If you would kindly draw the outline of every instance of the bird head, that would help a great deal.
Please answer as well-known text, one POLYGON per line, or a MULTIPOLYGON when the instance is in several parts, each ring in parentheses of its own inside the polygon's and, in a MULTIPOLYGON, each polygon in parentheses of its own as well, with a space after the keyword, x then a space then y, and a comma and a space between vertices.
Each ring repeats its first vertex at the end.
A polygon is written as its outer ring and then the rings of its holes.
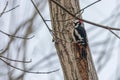
POLYGON ((79 25, 81 25, 82 21, 80 20, 75 20, 74 23, 76 29, 79 25))

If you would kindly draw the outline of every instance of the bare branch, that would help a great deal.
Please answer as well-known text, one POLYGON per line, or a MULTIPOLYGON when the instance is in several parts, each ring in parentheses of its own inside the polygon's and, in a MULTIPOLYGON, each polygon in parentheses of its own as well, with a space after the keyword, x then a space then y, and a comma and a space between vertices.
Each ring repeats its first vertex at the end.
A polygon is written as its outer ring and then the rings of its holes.
POLYGON ((3 12, 5 13, 9 12, 15 9, 21 5, 18 5, 6 11, 3 12))
POLYGON ((32 60, 26 61, 15 60, 2 56, 0 56, 0 57, 11 61, 24 63, 28 63, 32 62, 32 60))
POLYGON ((109 29, 109 31, 119 39, 120 39, 120 35, 119 37, 116 33, 109 29))
POLYGON ((98 0, 88 5, 77 12, 74 14, 76 15, 80 12, 85 10, 87 8, 91 6, 100 1, 102 0, 98 0))
POLYGON ((0 18, 4 13, 4 12, 6 9, 8 5, 8 1, 7 1, 5 6, 3 10, 0 14, 0 18))
POLYGON ((28 37, 24 37, 16 36, 3 32, 5 31, 0 30, 0 32, 8 36, 9 37, 22 39, 31 39, 35 36, 34 35, 30 37, 26 38, 28 37))
POLYGON ((24 72, 36 74, 48 74, 59 71, 59 69, 54 70, 46 72, 37 72, 27 71, 20 68, 14 66, 4 60, 0 58, 0 61, 1 59, 4 63, 13 68, 24 72))
POLYGON ((0 18, 4 13, 7 13, 15 9, 21 5, 18 5, 8 10, 6 10, 8 5, 8 1, 7 1, 5 6, 3 10, 0 14, 0 18))
POLYGON ((51 35, 53 35, 52 32, 52 31, 49 27, 42 15, 40 11, 38 9, 33 0, 31 0, 31 1, 33 5, 37 11, 39 15, 42 19, 45 24, 51 35))

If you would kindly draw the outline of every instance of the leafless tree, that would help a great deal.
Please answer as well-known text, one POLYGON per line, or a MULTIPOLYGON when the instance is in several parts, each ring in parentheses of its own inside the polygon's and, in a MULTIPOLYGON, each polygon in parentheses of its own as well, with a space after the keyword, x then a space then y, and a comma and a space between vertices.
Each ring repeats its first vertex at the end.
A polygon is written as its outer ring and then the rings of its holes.
MULTIPOLYGON (((47 80, 61 80, 63 79, 61 73, 58 71, 54 73, 47 75, 37 75, 41 72, 45 72, 45 74, 48 74, 49 72, 53 72, 59 69, 60 66, 58 58, 56 54, 56 51, 54 47, 54 42, 52 42, 52 37, 50 32, 49 34, 49 30, 47 30, 46 26, 41 18, 30 0, 1 0, 0 5, 0 57, 0 79, 9 80, 24 80, 31 79, 38 80, 38 78, 45 77, 47 76, 49 79, 47 80), (30 74, 31 72, 35 73, 37 74, 30 74)), ((119 51, 119 7, 120 5, 119 0, 116 0, 117 2, 116 8, 113 11, 113 12, 110 17, 109 17, 100 23, 98 24, 94 23, 94 22, 82 19, 81 20, 90 24, 92 24, 93 25, 86 29, 89 38, 89 42, 93 57, 95 54, 95 59, 93 58, 95 62, 95 66, 98 74, 100 74, 102 71, 107 65, 111 59, 113 59, 114 55, 118 55, 118 58, 115 63, 118 63, 117 67, 114 72, 116 73, 116 76, 114 80, 119 80, 119 51), (103 26, 106 25, 108 26, 103 26), (97 36, 97 41, 96 39, 97 36)), ((51 28, 50 17, 45 8, 49 8, 48 3, 46 0, 34 0, 37 6, 37 7, 43 16, 43 17, 49 26, 50 27, 50 31, 52 32, 51 28)), ((114 67, 116 65, 110 64, 114 67)), ((61 7, 61 10, 65 11, 67 10, 63 10, 61 7)), ((71 12, 70 14, 68 13, 71 17, 71 12)), ((73 17, 75 17, 74 14, 73 17)))

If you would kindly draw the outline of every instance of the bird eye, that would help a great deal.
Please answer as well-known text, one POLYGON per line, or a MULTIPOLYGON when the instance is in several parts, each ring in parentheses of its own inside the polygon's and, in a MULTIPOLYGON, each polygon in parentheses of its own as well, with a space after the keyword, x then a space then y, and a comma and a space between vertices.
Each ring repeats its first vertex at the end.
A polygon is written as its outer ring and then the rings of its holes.
POLYGON ((75 27, 77 24, 78 23, 74 23, 75 27))
POLYGON ((75 26, 80 22, 75 22, 75 24, 74 22, 75 26))

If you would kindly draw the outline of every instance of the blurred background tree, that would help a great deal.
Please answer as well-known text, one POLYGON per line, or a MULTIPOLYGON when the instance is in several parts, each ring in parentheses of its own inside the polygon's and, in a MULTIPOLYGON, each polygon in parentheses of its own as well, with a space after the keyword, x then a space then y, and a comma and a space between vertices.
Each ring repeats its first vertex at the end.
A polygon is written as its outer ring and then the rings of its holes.
MULTIPOLYGON (((5 0, 1 0, 0 5, 0 13, 2 12, 7 2, 8 1, 8 5, 6 9, 7 10, 8 10, 18 5, 20 5, 20 6, 13 10, 0 16, 0 30, 1 30, 7 33, 17 35, 17 36, 28 37, 35 35, 36 36, 30 39, 26 39, 12 38, 2 33, 0 33, 0 56, 4 56, 15 60, 28 61, 32 59, 32 63, 20 63, 7 60, 6 61, 15 66, 25 70, 34 71, 38 72, 39 71, 47 71, 54 70, 61 67, 60 66, 59 61, 56 52, 52 38, 40 17, 36 12, 30 0, 5 0)), ((120 71, 119 66, 120 66, 119 59, 119 42, 120 40, 108 31, 98 27, 89 25, 90 24, 85 24, 85 28, 86 28, 89 40, 90 47, 93 54, 92 54, 96 69, 98 74, 99 80, 119 80, 119 75, 120 71)), ((120 4, 120 0, 104 0, 85 10, 83 14, 83 18, 91 21, 94 22, 100 23, 100 24, 118 28, 119 26, 119 14, 120 10, 119 8, 120 4)), ((49 74, 36 74, 26 73, 15 69, 10 67, 0 60, 0 79, 3 80, 36 80, 40 79, 51 80, 63 80, 63 77, 61 69, 57 72, 49 74)), ((46 0, 34 0, 37 4, 39 9, 42 13, 44 18, 46 19, 50 19, 48 1, 46 0)), ((82 8, 96 0, 81 0, 81 8, 82 8)), ((51 23, 47 22, 50 27, 51 27, 51 23)), ((115 31, 118 35, 119 35, 119 31, 115 31)))

